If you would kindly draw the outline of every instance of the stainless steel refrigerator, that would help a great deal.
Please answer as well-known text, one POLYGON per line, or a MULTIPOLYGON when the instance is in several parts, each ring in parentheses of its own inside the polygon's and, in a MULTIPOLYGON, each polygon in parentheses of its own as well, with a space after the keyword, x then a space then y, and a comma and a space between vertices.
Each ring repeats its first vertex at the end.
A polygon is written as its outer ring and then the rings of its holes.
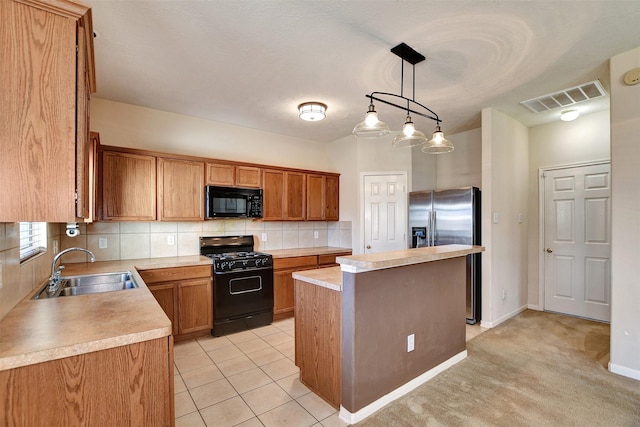
MULTIPOLYGON (((474 186, 460 189, 418 191, 409 193, 409 223, 410 248, 454 244, 481 245, 481 197, 480 190, 474 186)), ((467 255, 467 268, 466 315, 468 324, 474 324, 481 320, 481 253, 467 255)))

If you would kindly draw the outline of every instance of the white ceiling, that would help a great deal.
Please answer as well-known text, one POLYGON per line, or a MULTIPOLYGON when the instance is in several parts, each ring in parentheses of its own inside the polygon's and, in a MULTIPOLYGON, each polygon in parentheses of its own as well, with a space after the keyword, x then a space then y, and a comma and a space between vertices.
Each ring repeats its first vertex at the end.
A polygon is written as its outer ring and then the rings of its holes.
MULTIPOLYGON (((428 58, 415 66, 416 100, 434 110, 442 120, 443 130, 449 134, 480 127, 480 110, 491 106, 531 126, 557 120, 559 111, 534 114, 518 103, 524 100, 598 79, 609 89, 608 58, 640 45, 640 0, 575 1, 571 0, 490 0, 181 0, 85 0, 93 9, 97 79, 97 97, 326 143, 350 135, 352 128, 363 119, 369 101, 364 96, 373 91, 400 92, 401 60, 389 50, 403 41, 428 58), (327 118, 320 122, 304 122, 297 117, 297 104, 307 101, 321 101, 328 105, 327 118)), ((379 117, 398 131, 404 121, 404 112, 378 103, 379 117)), ((575 106, 586 113, 608 108, 608 98, 575 106)), ((418 129, 431 134, 433 121, 413 116, 418 129)), ((405 96, 411 97, 411 68, 405 67, 405 96)))

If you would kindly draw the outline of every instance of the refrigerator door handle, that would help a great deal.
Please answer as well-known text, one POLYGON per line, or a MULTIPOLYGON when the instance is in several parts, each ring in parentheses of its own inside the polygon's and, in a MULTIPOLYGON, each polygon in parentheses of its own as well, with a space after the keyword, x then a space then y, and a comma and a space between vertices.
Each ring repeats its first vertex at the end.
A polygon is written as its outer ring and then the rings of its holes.
POLYGON ((436 234, 437 226, 436 222, 437 220, 436 211, 433 211, 432 214, 432 230, 433 230, 431 238, 431 246, 435 246, 436 238, 436 234))

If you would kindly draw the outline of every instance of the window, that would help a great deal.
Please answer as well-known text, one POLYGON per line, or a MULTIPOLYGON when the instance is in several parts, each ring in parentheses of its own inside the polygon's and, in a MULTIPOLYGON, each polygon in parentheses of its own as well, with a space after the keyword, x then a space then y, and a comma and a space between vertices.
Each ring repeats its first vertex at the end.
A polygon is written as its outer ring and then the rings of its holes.
POLYGON ((46 252, 47 244, 47 224, 44 222, 19 222, 20 238, 20 261, 22 262, 42 252, 46 252))

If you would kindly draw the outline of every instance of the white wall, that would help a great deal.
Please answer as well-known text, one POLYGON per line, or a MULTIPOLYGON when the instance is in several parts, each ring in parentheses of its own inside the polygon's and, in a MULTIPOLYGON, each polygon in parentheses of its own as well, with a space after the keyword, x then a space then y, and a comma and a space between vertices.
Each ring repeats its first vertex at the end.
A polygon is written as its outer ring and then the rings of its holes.
POLYGON ((612 177, 612 294, 611 349, 609 369, 613 372, 640 380, 640 276, 638 268, 640 264, 640 116, 640 85, 626 86, 622 81, 624 75, 627 71, 640 66, 640 47, 611 58, 610 63, 611 89, 611 155, 612 177))
POLYGON ((473 186, 481 188, 482 178, 482 145, 481 128, 445 136, 454 144, 454 151, 450 153, 432 155, 421 152, 421 147, 412 148, 412 187, 411 191, 458 188, 473 186))
POLYGON ((390 143, 398 132, 392 132, 390 136, 374 139, 358 139, 352 136, 346 137, 331 143, 328 150, 331 166, 341 174, 340 203, 340 219, 346 221, 351 221, 353 236, 353 254, 363 253, 362 211, 362 185, 360 176, 362 172, 407 172, 408 187, 411 181, 411 150, 406 148, 395 148, 390 143))
POLYGON ((287 167, 325 171, 330 171, 326 144, 304 139, 300 139, 172 113, 102 99, 95 98, 91 99, 91 130, 100 133, 101 144, 163 152, 287 167))
POLYGON ((528 169, 528 129, 521 123, 495 110, 483 108, 482 113, 482 240, 486 250, 482 256, 482 325, 493 327, 526 308, 527 298, 527 219, 518 224, 518 214, 527 212, 528 169), (496 224, 493 220, 494 214, 498 216, 496 224))
POLYGON ((539 296, 541 287, 539 271, 539 255, 542 250, 539 246, 539 169, 574 164, 610 159, 610 116, 609 111, 604 111, 582 116, 571 122, 558 121, 535 127, 529 129, 529 209, 527 214, 528 220, 528 303, 530 307, 538 309, 542 308, 539 296))

